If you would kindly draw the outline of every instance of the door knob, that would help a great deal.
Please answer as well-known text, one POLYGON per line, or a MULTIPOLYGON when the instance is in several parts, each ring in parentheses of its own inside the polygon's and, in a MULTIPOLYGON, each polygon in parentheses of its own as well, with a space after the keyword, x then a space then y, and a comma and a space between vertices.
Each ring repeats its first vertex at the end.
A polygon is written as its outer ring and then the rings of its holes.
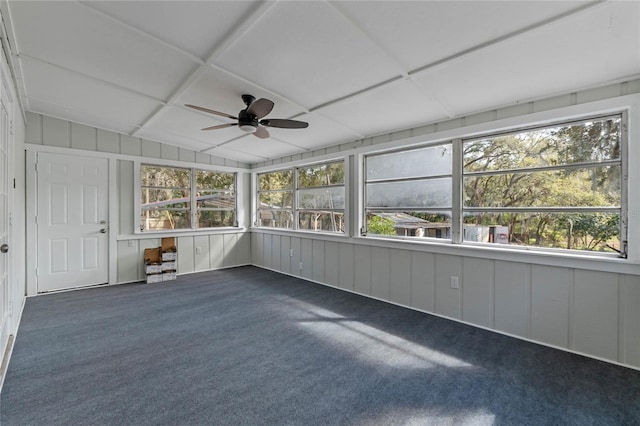
POLYGON ((0 247, 0 252, 5 253, 7 253, 9 251, 9 247, 8 244, 2 244, 0 247))
POLYGON ((104 233, 103 234, 107 232, 108 231, 104 228, 102 228, 101 230, 100 228, 100 233, 104 233))

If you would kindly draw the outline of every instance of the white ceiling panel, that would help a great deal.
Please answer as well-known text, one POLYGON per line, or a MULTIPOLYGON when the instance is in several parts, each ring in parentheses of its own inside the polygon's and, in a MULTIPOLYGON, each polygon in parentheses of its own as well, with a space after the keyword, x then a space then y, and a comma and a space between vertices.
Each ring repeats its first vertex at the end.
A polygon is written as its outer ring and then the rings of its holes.
POLYGON ((439 103, 431 99, 412 82, 405 80, 400 80, 322 108, 317 112, 354 129, 364 136, 370 136, 385 132, 404 129, 448 117, 439 103))
POLYGON ((197 105, 236 116, 240 110, 246 108, 241 98, 241 94, 251 94, 257 99, 265 97, 276 103, 268 118, 289 118, 302 113, 306 110, 283 98, 254 85, 248 83, 226 72, 213 68, 209 68, 174 102, 179 105, 190 104, 197 105))
POLYGON ((267 158, 252 154, 241 151, 238 151, 225 146, 221 147, 217 147, 206 151, 207 154, 242 162, 253 163, 259 162, 267 160, 267 158))
POLYGON ((215 155, 249 163, 305 152, 477 112, 640 77, 640 1, 344 1, 259 1, 255 0, 211 1, 36 1, 6 0, 2 18, 7 32, 20 95, 27 110, 191 149, 209 151, 215 155), (235 116, 244 108, 242 93, 273 100, 276 106, 266 118, 291 118, 309 122, 308 129, 268 129, 273 137, 263 140, 244 135, 236 127, 204 132, 201 128, 235 121, 185 108, 187 102, 235 116))
POLYGON ((308 108, 312 108, 336 98, 345 96, 398 75, 400 71, 370 40, 325 2, 294 2, 279 2, 228 50, 222 54, 218 61, 219 65, 255 83, 268 88, 308 108))
POLYGON ((92 1, 83 3, 99 10, 131 26, 139 29, 198 57, 204 61, 233 29, 242 22, 243 18, 253 10, 259 2, 255 1, 212 1, 208 2, 180 1, 92 1))
POLYGON ((397 60, 410 71, 507 35, 528 26, 539 23, 578 7, 587 2, 571 1, 364 1, 345 1, 333 3, 397 60))
POLYGON ((289 154, 292 150, 300 151, 300 149, 279 141, 273 138, 261 139, 251 135, 249 135, 233 141, 224 145, 223 148, 258 156, 267 159, 272 159, 281 157, 289 154))
POLYGON ((182 54, 126 28, 82 5, 74 2, 12 2, 11 7, 20 55, 28 56, 69 69, 161 99, 166 99, 188 75, 195 70, 195 63, 182 54))
POLYGON ((296 117, 296 120, 304 121, 309 123, 309 128, 305 129, 285 129, 269 128, 270 134, 275 138, 304 149, 309 150, 329 146, 362 138, 362 135, 343 125, 325 117, 320 113, 313 112, 296 117))
POLYGON ((637 74, 640 70, 640 25, 637 2, 614 2, 604 4, 566 19, 562 22, 554 23, 539 29, 414 75, 417 82, 437 97, 443 99, 459 115, 566 92, 637 74))
POLYGON ((47 111, 38 111, 58 117, 64 117, 69 113, 68 119, 85 124, 108 128, 128 133, 161 105, 143 96, 122 90, 93 79, 77 75, 43 63, 32 61, 22 61, 22 68, 23 76, 27 89, 26 93, 29 106, 36 100, 52 105, 47 111), (56 105, 65 110, 64 114, 56 109, 56 105), (109 126, 103 123, 114 123, 109 126))

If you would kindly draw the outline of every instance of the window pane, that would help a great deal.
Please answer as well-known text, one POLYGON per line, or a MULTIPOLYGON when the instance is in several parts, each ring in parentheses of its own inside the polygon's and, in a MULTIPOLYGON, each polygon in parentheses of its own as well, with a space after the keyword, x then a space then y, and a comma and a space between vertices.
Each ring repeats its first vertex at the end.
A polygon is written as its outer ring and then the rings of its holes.
POLYGON ((235 193, 221 190, 198 190, 197 205, 198 209, 220 209, 224 210, 235 209, 235 193))
POLYGON ((223 211, 219 210, 198 210, 198 228, 219 227, 229 227, 235 225, 235 210, 227 210, 223 211))
POLYGON ((465 142, 463 156, 464 171, 486 171, 527 168, 612 160, 620 159, 620 117, 601 120, 596 120, 580 124, 533 130, 514 134, 465 142))
POLYGON ((451 174, 452 169, 451 144, 443 145, 367 157, 366 162, 367 180, 391 179, 435 176, 451 174))
POLYGON ((234 191, 235 187, 235 175, 232 173, 220 173, 201 170, 196 170, 197 190, 220 189, 225 189, 229 191, 234 191))
POLYGON ((287 170, 285 171, 275 172, 262 174, 258 175, 259 185, 259 190, 268 190, 289 189, 293 189, 293 174, 292 170, 287 170))
POLYGON ((510 173, 497 175, 481 176, 474 175, 464 178, 464 207, 527 207, 534 206, 557 207, 619 207, 621 202, 620 171, 619 165, 610 167, 598 167, 525 173, 510 173))
POLYGON ((473 241, 528 246, 583 250, 607 252, 620 252, 620 215, 616 213, 601 212, 577 213, 550 213, 546 212, 534 213, 483 213, 465 214, 464 221, 464 241, 473 241))
POLYGON ((141 186, 146 187, 175 188, 179 188, 190 189, 190 169, 171 168, 143 165, 141 167, 141 186))
POLYGON ((368 212, 367 217, 367 234, 425 238, 434 238, 451 239, 451 211, 436 211, 408 212, 397 211, 393 212, 368 212))
POLYGON ((293 193, 290 191, 275 191, 273 192, 259 193, 260 203, 260 209, 269 208, 275 208, 273 207, 291 209, 293 204, 293 193))
POLYGON ((344 213, 340 212, 312 211, 299 211, 299 229, 307 230, 337 232, 344 232, 344 213))
POLYGON ((451 207, 452 197, 451 193, 452 189, 452 183, 451 178, 432 179, 401 182, 379 183, 371 183, 366 185, 366 205, 371 208, 390 207, 422 208, 423 207, 440 207, 444 208, 451 207))
POLYGON ((301 188, 316 187, 330 185, 340 185, 344 184, 344 162, 338 162, 306 167, 298 168, 298 187, 301 188))
POLYGON ((141 230, 145 231, 152 230, 177 229, 187 229, 191 227, 190 219, 191 209, 160 209, 142 211, 141 218, 141 230))
POLYGON ((298 208, 315 209, 344 209, 344 187, 333 187, 329 188, 321 188, 298 190, 298 208))
POLYGON ((284 210, 268 210, 260 209, 258 212, 259 226, 292 229, 293 225, 293 216, 292 211, 284 210))

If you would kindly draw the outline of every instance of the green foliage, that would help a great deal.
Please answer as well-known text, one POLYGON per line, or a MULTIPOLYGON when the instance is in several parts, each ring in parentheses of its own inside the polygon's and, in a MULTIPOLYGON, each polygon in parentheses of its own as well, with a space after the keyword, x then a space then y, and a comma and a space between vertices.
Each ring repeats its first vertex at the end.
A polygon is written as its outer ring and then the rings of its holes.
POLYGON ((367 225, 367 231, 373 234, 386 235, 396 235, 396 231, 394 227, 394 222, 387 218, 383 218, 378 216, 372 215, 369 219, 367 225))

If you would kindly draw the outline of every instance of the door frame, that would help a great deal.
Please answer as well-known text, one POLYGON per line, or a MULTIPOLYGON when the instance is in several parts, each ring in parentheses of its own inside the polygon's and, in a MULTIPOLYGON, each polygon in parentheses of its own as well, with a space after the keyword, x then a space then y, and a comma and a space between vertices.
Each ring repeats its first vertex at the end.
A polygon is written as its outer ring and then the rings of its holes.
POLYGON ((27 273, 26 280, 27 296, 33 296, 38 294, 36 269, 38 264, 37 259, 37 226, 36 222, 38 190, 37 183, 37 172, 36 168, 37 156, 39 152, 59 154, 77 157, 96 157, 108 160, 108 202, 107 254, 108 281, 106 285, 112 285, 117 283, 117 236, 119 228, 117 181, 117 161, 119 156, 98 152, 31 144, 26 143, 25 147, 26 151, 26 215, 27 219, 26 226, 26 265, 27 273))

